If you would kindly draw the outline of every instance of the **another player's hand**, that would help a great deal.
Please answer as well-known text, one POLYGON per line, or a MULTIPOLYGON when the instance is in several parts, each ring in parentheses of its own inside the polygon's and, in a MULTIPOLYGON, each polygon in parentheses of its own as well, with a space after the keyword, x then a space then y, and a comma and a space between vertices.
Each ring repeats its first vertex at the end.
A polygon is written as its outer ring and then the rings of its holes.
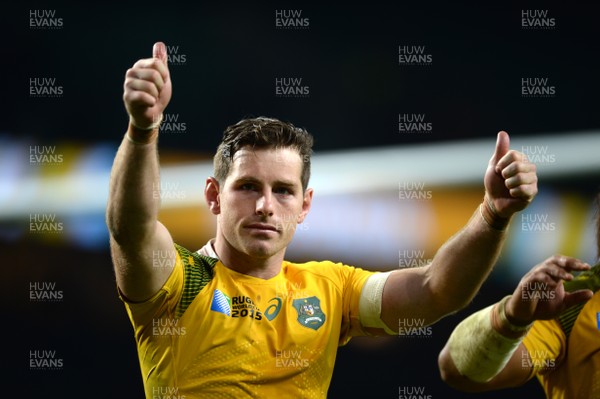
POLYGON ((134 125, 143 128, 149 127, 154 124, 160 119, 163 112, 170 100, 172 91, 170 76, 167 64, 167 51, 164 43, 158 42, 153 45, 153 58, 142 59, 136 62, 133 67, 127 70, 124 86, 124 93, 123 97, 126 109, 129 114, 134 125))
POLYGON ((517 212, 526 208, 538 192, 536 168, 535 164, 528 161, 526 155, 520 152, 510 149, 510 139, 506 132, 502 131, 498 133, 495 152, 491 158, 485 174, 484 181, 486 193, 486 201, 489 201, 496 215, 504 218, 508 218, 517 212))
POLYGON ((577 259, 559 255, 555 255, 536 266, 523 277, 513 294, 506 303, 506 315, 509 321, 515 324, 525 325, 537 320, 545 320, 555 318, 566 309, 572 306, 589 300, 594 293, 589 290, 580 290, 569 293, 564 290, 563 281, 569 281, 573 279, 572 271, 580 271, 589 270, 589 265, 577 259))

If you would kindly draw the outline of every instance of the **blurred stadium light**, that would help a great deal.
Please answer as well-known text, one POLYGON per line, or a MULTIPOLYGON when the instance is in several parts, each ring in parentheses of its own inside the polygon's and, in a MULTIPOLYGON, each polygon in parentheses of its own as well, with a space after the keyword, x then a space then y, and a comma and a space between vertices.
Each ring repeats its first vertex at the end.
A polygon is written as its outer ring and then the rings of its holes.
MULTIPOLYGON (((299 226, 296 237, 289 249, 288 256, 297 259, 326 257, 375 269, 388 269, 423 262, 433 257, 435 249, 468 220, 483 194, 482 178, 495 144, 495 136, 489 139, 320 153, 314 155, 311 185, 315 190, 313 208, 305 223, 299 226), (422 198, 409 198, 415 192, 422 198)), ((86 247, 106 247, 108 242, 104 216, 108 195, 109 172, 117 147, 113 144, 100 144, 91 148, 78 148, 72 145, 56 145, 49 152, 61 155, 60 162, 30 163, 30 153, 43 153, 45 148, 23 141, 15 141, 0 137, 0 167, 3 171, 0 187, 0 230, 4 238, 27 234, 31 214, 54 214, 66 225, 62 239, 86 247)), ((589 227, 572 227, 571 222, 585 223, 591 219, 591 204, 580 198, 565 198, 544 189, 527 212, 526 218, 513 223, 506 257, 515 267, 514 276, 522 275, 521 267, 530 267, 552 253, 564 250, 575 256, 593 257, 589 227), (536 223, 540 231, 527 228, 527 223, 536 223)), ((177 241, 192 248, 201 246, 213 233, 214 223, 203 202, 204 179, 212 174, 212 162, 207 161, 182 164, 163 164, 161 171, 162 220, 169 228, 177 241)), ((596 131, 566 132, 560 135, 521 137, 512 138, 511 148, 527 153, 538 166, 540 180, 598 173, 600 169, 600 134, 596 131)))

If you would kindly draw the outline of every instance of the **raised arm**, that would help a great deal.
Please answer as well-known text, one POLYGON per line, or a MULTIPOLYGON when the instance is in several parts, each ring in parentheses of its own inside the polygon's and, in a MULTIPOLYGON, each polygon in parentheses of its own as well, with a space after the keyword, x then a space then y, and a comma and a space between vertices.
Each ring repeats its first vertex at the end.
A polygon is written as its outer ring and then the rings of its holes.
POLYGON ((127 71, 124 86, 124 100, 126 109, 130 117, 128 129, 115 157, 110 179, 109 201, 107 207, 106 220, 110 235, 111 252, 118 286, 127 299, 133 301, 142 301, 150 298, 162 287, 173 269, 175 260, 175 252, 172 238, 167 230, 158 220, 160 201, 159 166, 157 148, 158 131, 163 112, 171 97, 171 82, 167 65, 166 49, 164 43, 156 43, 153 48, 153 58, 139 60, 127 71))
POLYGON ((444 244, 435 255, 430 265, 420 268, 397 270, 390 274, 384 287, 381 312, 381 319, 393 331, 397 331, 400 319, 421 319, 425 325, 433 323, 444 316, 459 310, 470 302, 491 270, 496 261, 505 237, 505 231, 513 214, 525 208, 532 200, 537 193, 537 178, 535 165, 527 161, 524 154, 509 149, 509 138, 507 132, 499 132, 497 139, 496 148, 484 176, 485 194, 483 202, 466 226, 444 244))
MULTIPOLYGON (((553 256, 535 267, 522 278, 513 295, 505 298, 497 304, 477 312, 461 322, 455 329, 439 356, 438 362, 442 378, 449 385, 457 389, 470 392, 477 392, 519 386, 534 375, 535 365, 541 364, 545 360, 555 361, 561 352, 561 341, 555 338, 559 334, 545 334, 539 349, 534 350, 534 359, 522 342, 533 321, 554 319, 569 307, 589 300, 593 295, 592 291, 585 289, 566 293, 562 280, 568 281, 573 279, 571 272, 590 269, 588 265, 576 259, 562 256, 553 256), (535 356, 548 356, 550 359, 539 359, 535 356)), ((530 339, 530 345, 536 346, 537 339, 530 339)))

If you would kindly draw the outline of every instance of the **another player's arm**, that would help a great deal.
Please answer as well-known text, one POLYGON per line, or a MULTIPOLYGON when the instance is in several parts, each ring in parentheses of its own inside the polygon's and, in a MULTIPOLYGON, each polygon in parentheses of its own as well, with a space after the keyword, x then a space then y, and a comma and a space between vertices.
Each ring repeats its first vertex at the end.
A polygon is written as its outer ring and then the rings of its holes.
POLYGON ((381 314, 381 319, 392 330, 397 330, 399 319, 412 318, 423 320, 425 324, 430 324, 443 317, 464 307, 470 302, 493 267, 505 238, 505 230, 513 214, 525 208, 532 200, 537 193, 537 178, 535 165, 527 161, 526 157, 520 152, 509 150, 509 138, 507 132, 499 132, 495 152, 490 160, 484 179, 486 193, 483 203, 465 227, 445 243, 435 255, 430 265, 421 268, 398 270, 391 273, 384 287, 381 314))
POLYGON ((471 393, 518 387, 522 385, 534 376, 531 359, 527 350, 521 342, 500 373, 487 382, 476 382, 461 374, 457 369, 448 351, 447 347, 444 347, 438 359, 442 380, 451 387, 458 390, 471 393))
MULTIPOLYGON (((589 269, 589 265, 576 259, 562 256, 553 256, 535 267, 523 277, 512 296, 506 297, 497 304, 479 311, 465 319, 457 326, 441 352, 438 361, 442 379, 451 386, 457 389, 470 392, 476 392, 520 386, 534 375, 534 364, 528 351, 522 341, 535 320, 553 319, 566 309, 574 305, 589 300, 593 294, 590 290, 581 290, 569 293, 565 292, 562 282, 573 278, 571 271, 580 271, 589 269)), ((553 342, 550 336, 544 339, 544 346, 560 348, 560 341, 553 342)), ((561 352, 558 348, 555 353, 545 350, 538 351, 548 356, 557 355, 561 352)), ((529 343, 535 344, 535 339, 529 343)))
POLYGON ((153 58, 140 60, 127 72, 124 87, 124 102, 130 117, 128 130, 119 148, 112 168, 106 219, 110 235, 111 252, 118 286, 128 300, 141 301, 148 299, 162 287, 173 269, 176 257, 172 238, 167 230, 157 219, 160 205, 159 184, 159 165, 157 147, 158 126, 163 112, 171 97, 171 84, 166 59, 166 50, 163 43, 156 43, 153 49, 153 58))

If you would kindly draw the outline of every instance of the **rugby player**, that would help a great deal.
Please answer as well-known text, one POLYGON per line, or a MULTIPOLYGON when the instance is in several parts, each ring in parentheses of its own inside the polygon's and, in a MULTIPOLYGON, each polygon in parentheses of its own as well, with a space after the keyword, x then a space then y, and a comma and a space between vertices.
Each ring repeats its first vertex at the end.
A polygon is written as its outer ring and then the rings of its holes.
POLYGON ((522 153, 510 150, 508 133, 500 132, 484 178, 485 191, 482 202, 466 225, 442 246, 428 266, 378 273, 328 261, 316 261, 300 264, 286 261, 284 255, 298 224, 303 222, 311 208, 313 190, 308 187, 312 136, 305 130, 272 118, 245 119, 227 128, 214 158, 214 176, 206 178, 204 194, 209 211, 216 216, 216 236, 196 252, 175 244, 167 228, 159 222, 159 164, 157 146, 160 121, 173 92, 164 43, 155 43, 152 58, 139 60, 126 73, 123 99, 131 121, 117 153, 111 175, 107 222, 118 291, 133 325, 146 397, 174 392, 183 397, 289 397, 326 398, 338 346, 346 344, 353 335, 395 334, 400 318, 420 318, 426 326, 468 305, 495 263, 505 237, 505 230, 514 214, 528 206, 538 191, 535 165, 527 161, 522 153), (170 260, 156 267, 155 256, 170 260))

